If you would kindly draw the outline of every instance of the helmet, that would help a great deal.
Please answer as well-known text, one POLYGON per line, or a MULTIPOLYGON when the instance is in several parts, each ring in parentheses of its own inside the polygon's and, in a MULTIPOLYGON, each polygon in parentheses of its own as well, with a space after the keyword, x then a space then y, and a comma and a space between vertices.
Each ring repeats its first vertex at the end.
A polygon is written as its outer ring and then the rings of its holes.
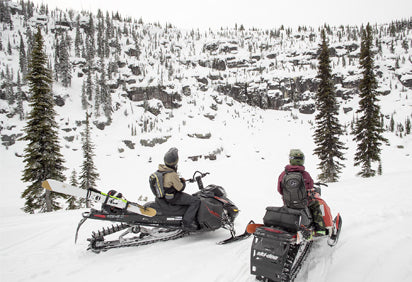
POLYGON ((170 166, 168 167, 173 167, 177 165, 178 161, 178 149, 174 147, 173 147, 168 150, 168 151, 164 156, 164 161, 165 165, 170 166))
POLYGON ((291 149, 289 155, 289 157, 290 165, 294 165, 303 166, 305 158, 304 154, 303 153, 300 149, 291 149))

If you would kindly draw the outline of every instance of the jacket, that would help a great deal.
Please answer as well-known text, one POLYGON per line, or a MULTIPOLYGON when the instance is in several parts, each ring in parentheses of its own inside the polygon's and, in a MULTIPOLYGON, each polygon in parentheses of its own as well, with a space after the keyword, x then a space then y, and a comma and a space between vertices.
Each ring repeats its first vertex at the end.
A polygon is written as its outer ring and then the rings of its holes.
POLYGON ((171 172, 169 173, 164 174, 163 182, 163 186, 165 190, 166 193, 170 193, 174 194, 174 193, 183 191, 185 187, 185 183, 184 183, 180 180, 179 176, 175 170, 163 164, 159 164, 158 169, 160 172, 169 171, 171 172))
POLYGON ((279 176, 278 181, 277 190, 282 196, 283 194, 283 189, 281 185, 281 183, 285 174, 286 174, 286 171, 298 171, 302 172, 302 174, 304 181, 306 190, 309 190, 313 188, 314 181, 313 180, 309 173, 305 171, 305 167, 303 166, 298 166, 288 165, 285 167, 285 171, 282 172, 279 176))

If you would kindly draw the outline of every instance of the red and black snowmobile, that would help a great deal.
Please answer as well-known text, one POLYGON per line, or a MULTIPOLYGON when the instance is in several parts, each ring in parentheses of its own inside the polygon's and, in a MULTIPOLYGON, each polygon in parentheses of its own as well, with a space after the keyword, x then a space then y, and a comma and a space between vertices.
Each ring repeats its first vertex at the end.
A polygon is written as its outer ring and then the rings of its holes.
POLYGON ((234 226, 234 221, 239 211, 235 204, 228 198, 223 187, 213 185, 203 186, 202 179, 209 173, 202 173, 197 171, 188 182, 197 182, 199 189, 194 195, 199 198, 201 202, 197 215, 199 230, 189 232, 182 229, 182 218, 188 206, 171 205, 166 200, 157 198, 152 202, 141 205, 125 200, 115 191, 104 193, 95 189, 84 190, 53 180, 43 181, 43 187, 49 190, 83 198, 102 203, 101 210, 93 209, 83 213, 83 219, 79 222, 76 233, 76 240, 81 225, 88 219, 92 219, 115 222, 112 226, 93 233, 89 240, 89 250, 97 253, 114 248, 143 245, 180 238, 189 234, 215 230, 222 228, 230 231, 231 237, 218 243, 224 244, 247 238, 252 234, 246 232, 236 237, 234 226), (119 232, 124 231, 116 238, 111 235, 119 232))
POLYGON ((310 196, 319 201, 326 229, 326 235, 317 235, 314 228, 310 208, 298 209, 289 208, 285 206, 279 207, 267 207, 265 215, 263 219, 263 224, 248 224, 247 231, 254 234, 251 250, 251 263, 250 270, 252 275, 255 275, 258 280, 267 281, 293 281, 296 277, 315 240, 319 240, 326 239, 329 246, 334 247, 338 240, 342 224, 342 217, 338 214, 333 220, 330 208, 321 197, 321 185, 326 186, 326 184, 320 183, 315 183, 313 189, 309 192, 310 196))

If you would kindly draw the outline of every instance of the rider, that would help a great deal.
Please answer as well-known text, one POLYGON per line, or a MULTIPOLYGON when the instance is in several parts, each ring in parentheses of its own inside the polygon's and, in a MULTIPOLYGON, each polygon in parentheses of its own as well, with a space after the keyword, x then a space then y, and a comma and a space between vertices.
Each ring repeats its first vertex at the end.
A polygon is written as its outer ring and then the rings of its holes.
POLYGON ((194 231, 198 229, 198 226, 196 222, 196 215, 200 205, 200 201, 198 198, 184 192, 186 184, 184 178, 179 178, 179 175, 177 174, 178 154, 178 149, 173 147, 169 149, 167 153, 164 156, 164 164, 159 164, 158 169, 160 172, 169 171, 171 172, 164 174, 163 184, 165 192, 165 200, 169 203, 173 205, 188 206, 187 210, 183 216, 183 229, 187 231, 194 231))
MULTIPOLYGON (((280 175, 278 179, 278 183, 277 188, 278 192, 283 196, 282 180, 286 173, 287 170, 289 172, 294 171, 298 171, 302 173, 303 178, 306 190, 309 191, 313 188, 314 183, 312 178, 309 173, 305 171, 305 167, 303 166, 305 158, 303 152, 299 149, 292 149, 289 154, 289 158, 290 164, 285 166, 285 170, 280 175)), ((308 206, 312 214, 315 230, 317 235, 326 235, 326 230, 320 205, 318 201, 308 195, 309 197, 308 206)))

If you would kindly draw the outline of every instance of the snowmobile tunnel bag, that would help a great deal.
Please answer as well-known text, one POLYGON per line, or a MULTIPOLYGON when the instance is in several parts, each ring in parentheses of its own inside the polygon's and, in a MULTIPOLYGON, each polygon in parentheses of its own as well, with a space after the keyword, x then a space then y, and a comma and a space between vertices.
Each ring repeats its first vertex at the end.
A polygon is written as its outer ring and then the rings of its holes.
POLYGON ((281 207, 267 207, 265 215, 263 221, 265 226, 273 226, 280 227, 290 232, 297 232, 301 225, 309 226, 311 221, 310 214, 308 208, 302 209, 294 209, 285 206, 281 207))
POLYGON ((212 198, 201 198, 201 203, 197 215, 198 222, 201 228, 202 229, 215 230, 221 227, 222 223, 221 219, 223 211, 223 206, 218 202, 212 198))

